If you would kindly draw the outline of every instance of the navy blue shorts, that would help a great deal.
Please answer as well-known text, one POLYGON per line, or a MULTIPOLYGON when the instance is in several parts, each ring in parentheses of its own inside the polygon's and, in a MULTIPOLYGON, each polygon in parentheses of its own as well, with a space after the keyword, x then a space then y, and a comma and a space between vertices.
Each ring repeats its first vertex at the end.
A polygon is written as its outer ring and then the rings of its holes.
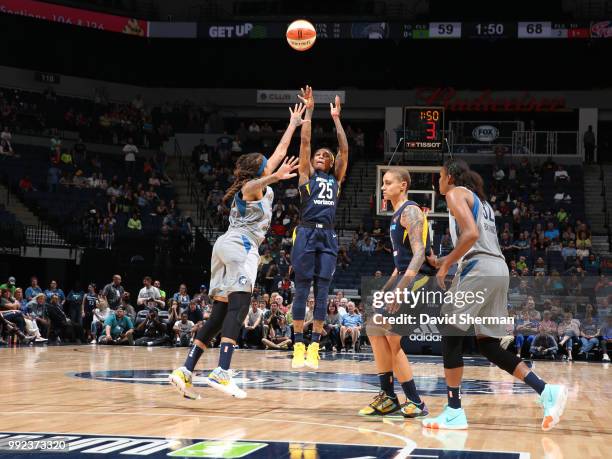
POLYGON ((293 245, 291 257, 292 265, 297 279, 311 279, 318 277, 325 279, 331 279, 335 271, 338 251, 338 239, 335 231, 331 229, 315 228, 307 228, 299 226, 294 230, 293 241, 293 245))

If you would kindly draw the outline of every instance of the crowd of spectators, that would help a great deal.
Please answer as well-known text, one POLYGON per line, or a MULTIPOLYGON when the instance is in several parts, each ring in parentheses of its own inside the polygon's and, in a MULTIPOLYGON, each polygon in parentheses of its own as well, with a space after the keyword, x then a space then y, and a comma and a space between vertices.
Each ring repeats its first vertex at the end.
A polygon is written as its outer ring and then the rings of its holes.
POLYGON ((187 101, 164 104, 160 106, 152 106, 145 101, 141 95, 136 95, 132 101, 121 103, 111 102, 103 89, 97 89, 91 99, 58 96, 51 86, 43 92, 32 92, 6 88, 0 89, 0 123, 13 126, 19 133, 52 134, 54 130, 77 132, 85 141, 118 145, 132 137, 138 145, 150 148, 158 147, 173 134, 175 125, 182 129, 187 128, 205 127, 206 114, 202 109, 187 101))
MULTIPOLYGON (((121 275, 114 275, 109 283, 102 288, 90 283, 84 290, 78 282, 67 293, 52 279, 46 289, 39 285, 37 277, 31 277, 28 288, 18 287, 15 277, 10 277, 5 284, 0 285, 0 344, 14 341, 22 344, 39 343, 88 343, 92 344, 158 346, 162 345, 189 346, 198 330, 208 320, 212 308, 206 285, 201 285, 199 291, 190 296, 186 284, 180 284, 175 294, 169 295, 161 288, 160 282, 147 276, 143 280, 143 286, 134 297, 123 288, 121 275)), ((240 347, 287 350, 293 346, 292 313, 292 302, 293 285, 284 291, 267 294, 255 289, 250 310, 244 322, 238 343, 240 347)), ((362 315, 363 309, 339 293, 330 297, 322 343, 323 349, 354 352, 367 340, 362 315)), ((312 334, 314 299, 311 295, 308 300, 305 324, 306 339, 312 334)), ((216 337, 209 345, 217 346, 220 337, 216 337)))
POLYGON ((594 287, 600 301, 600 305, 590 303, 577 304, 574 298, 569 302, 564 302, 562 296, 548 297, 536 309, 536 299, 531 295, 514 307, 510 306, 509 315, 514 318, 514 326, 512 332, 506 339, 506 346, 513 346, 518 356, 527 356, 534 358, 565 359, 571 362, 575 356, 582 359, 601 354, 603 361, 610 361, 608 353, 608 345, 612 340, 612 318, 610 307, 612 300, 612 281, 602 276, 594 287))

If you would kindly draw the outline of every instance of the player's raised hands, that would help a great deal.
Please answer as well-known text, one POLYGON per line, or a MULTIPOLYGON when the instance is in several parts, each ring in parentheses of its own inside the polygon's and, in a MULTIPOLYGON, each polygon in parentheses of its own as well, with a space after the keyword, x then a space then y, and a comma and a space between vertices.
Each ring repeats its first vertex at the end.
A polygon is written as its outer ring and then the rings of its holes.
POLYGON ((335 97, 335 106, 334 103, 330 103, 330 112, 332 117, 339 117, 341 112, 341 102, 340 98, 337 94, 335 97))
POLYGON ((297 176, 297 173, 293 172, 298 169, 299 158, 295 157, 291 157, 289 158, 285 158, 281 165, 274 174, 278 180, 287 180, 297 176))
POLYGON ((301 88, 301 94, 298 94, 298 97, 306 107, 307 110, 313 110, 314 108, 314 98, 312 88, 309 86, 307 84, 305 88, 301 88))
POLYGON ((289 107, 290 115, 290 124, 295 127, 300 127, 303 123, 310 122, 310 120, 302 118, 304 113, 306 109, 306 105, 301 103, 299 104, 295 104, 294 108, 289 107))

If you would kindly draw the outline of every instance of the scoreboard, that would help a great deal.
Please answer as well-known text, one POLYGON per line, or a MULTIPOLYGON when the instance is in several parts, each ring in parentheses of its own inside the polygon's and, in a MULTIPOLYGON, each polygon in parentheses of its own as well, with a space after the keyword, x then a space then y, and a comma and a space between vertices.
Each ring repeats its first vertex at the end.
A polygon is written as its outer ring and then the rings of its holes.
POLYGON ((409 106, 404 108, 404 143, 405 151, 420 151, 441 152, 443 147, 444 137, 444 107, 425 107, 409 106))

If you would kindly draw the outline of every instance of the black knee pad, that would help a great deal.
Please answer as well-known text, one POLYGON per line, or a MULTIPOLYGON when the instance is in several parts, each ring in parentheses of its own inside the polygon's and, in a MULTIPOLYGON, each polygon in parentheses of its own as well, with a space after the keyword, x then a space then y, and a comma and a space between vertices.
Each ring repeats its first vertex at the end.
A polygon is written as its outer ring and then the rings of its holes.
POLYGON ((518 365, 522 360, 513 353, 503 349, 500 345, 500 338, 485 337, 477 340, 479 349, 482 355, 488 359, 488 360, 496 365, 510 374, 512 374, 518 365))
POLYGON ((251 293, 247 292, 234 292, 228 295, 228 299, 227 314, 223 323, 222 332, 222 336, 236 341, 240 335, 240 331, 249 310, 251 297, 251 293))
POLYGON ((201 341, 207 346, 210 342, 219 332, 222 328, 228 309, 227 303, 218 301, 213 301, 212 310, 208 320, 203 325, 197 332, 195 338, 201 341))
POLYGON ((463 345, 463 336, 443 336, 441 342, 442 347, 443 363, 444 368, 449 369, 459 368, 464 366, 462 353, 463 345))

